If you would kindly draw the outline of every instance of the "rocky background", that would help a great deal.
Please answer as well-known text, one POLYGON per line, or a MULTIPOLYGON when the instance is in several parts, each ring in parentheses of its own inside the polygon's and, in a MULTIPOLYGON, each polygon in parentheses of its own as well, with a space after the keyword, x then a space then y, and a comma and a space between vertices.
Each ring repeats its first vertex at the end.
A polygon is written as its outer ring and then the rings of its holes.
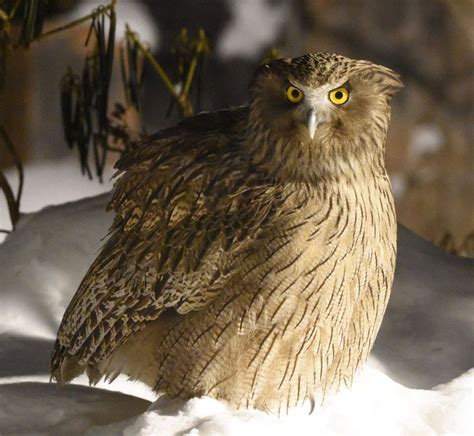
MULTIPOLYGON (((146 1, 118 0, 119 35, 126 20, 149 43, 164 67, 173 67, 174 59, 170 49, 177 33, 184 26, 193 34, 202 26, 210 38, 212 52, 206 68, 203 86, 202 110, 207 110, 246 103, 248 83, 256 67, 272 48, 277 48, 281 57, 293 57, 306 52, 332 51, 356 58, 365 58, 388 66, 401 73, 406 88, 395 98, 387 152, 387 165, 393 182, 399 221, 417 233, 450 251, 465 255, 474 255, 474 105, 474 3, 469 0, 175 0, 146 1)), ((64 156, 70 153, 65 144, 60 124, 59 81, 68 65, 81 65, 84 54, 83 42, 88 29, 87 25, 33 45, 29 51, 17 50, 11 54, 8 65, 7 86, 0 98, 0 122, 7 127, 25 162, 64 156)), ((166 118, 169 96, 150 70, 145 85, 145 121, 150 132, 174 122, 176 117, 166 118)), ((46 30, 86 14, 101 2, 95 1, 51 0, 46 30)), ((0 168, 11 166, 9 159, 0 148, 0 168)), ((112 99, 122 99, 117 73, 112 99)))

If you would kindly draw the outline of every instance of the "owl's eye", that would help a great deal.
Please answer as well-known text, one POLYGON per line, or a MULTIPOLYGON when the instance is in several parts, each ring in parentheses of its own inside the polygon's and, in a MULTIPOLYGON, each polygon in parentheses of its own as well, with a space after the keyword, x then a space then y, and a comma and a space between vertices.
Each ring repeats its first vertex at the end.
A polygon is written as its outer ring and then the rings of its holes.
POLYGON ((294 104, 298 103, 303 99, 304 95, 304 93, 299 89, 291 85, 287 87, 286 94, 286 95, 289 102, 294 104))
POLYGON ((346 88, 342 87, 331 90, 329 94, 329 98, 332 103, 336 105, 341 105, 347 102, 347 101, 349 97, 349 92, 346 88))

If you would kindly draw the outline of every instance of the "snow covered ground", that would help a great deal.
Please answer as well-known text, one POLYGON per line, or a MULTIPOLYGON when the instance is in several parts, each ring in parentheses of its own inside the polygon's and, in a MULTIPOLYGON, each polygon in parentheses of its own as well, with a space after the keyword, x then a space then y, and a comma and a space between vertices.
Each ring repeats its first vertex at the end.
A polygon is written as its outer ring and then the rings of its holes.
MULTIPOLYGON (((72 385, 61 387, 49 383, 48 362, 57 327, 67 304, 100 245, 100 238, 105 235, 112 216, 103 212, 109 195, 103 195, 48 208, 38 213, 25 215, 14 232, 0 247, 0 434, 178 435, 419 435, 474 435, 474 383, 474 300, 474 265, 472 261, 447 255, 405 229, 400 227, 399 255, 394 292, 382 328, 369 364, 359 375, 352 389, 339 393, 310 416, 307 409, 296 410, 288 417, 280 418, 257 411, 233 411, 225 404, 209 398, 198 398, 185 402, 157 401, 147 387, 120 377, 110 385, 102 383, 93 389, 83 376, 72 385)), ((26 169, 27 177, 23 209, 29 211, 106 191, 111 185, 100 185, 79 176, 76 163, 68 160, 37 165, 26 169), (55 177, 51 178, 53 164, 55 177)), ((5 227, 5 214, 0 214, 0 228, 5 227)), ((4 204, 0 202, 0 212, 4 212, 4 204)))

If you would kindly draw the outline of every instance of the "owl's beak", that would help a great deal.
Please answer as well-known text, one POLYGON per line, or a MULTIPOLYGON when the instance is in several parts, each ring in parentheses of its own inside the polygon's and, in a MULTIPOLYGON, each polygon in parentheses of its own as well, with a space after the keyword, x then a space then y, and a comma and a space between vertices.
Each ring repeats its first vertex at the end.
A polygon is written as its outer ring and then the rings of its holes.
POLYGON ((313 139, 315 134, 316 129, 318 124, 316 113, 314 109, 311 109, 308 114, 307 123, 307 125, 309 133, 310 138, 313 139))

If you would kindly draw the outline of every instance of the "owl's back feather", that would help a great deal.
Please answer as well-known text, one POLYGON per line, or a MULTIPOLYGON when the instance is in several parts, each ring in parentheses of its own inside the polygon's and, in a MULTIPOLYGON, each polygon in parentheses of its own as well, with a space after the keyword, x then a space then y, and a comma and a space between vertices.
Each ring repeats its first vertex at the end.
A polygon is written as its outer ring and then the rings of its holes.
POLYGON ((157 319, 164 309, 173 307, 179 314, 201 309, 220 292, 228 274, 225 261, 237 250, 243 250, 269 225, 278 212, 279 188, 249 164, 240 151, 239 134, 247 114, 245 107, 195 116, 173 128, 162 131, 139 145, 119 160, 116 166, 119 176, 109 206, 116 214, 108 240, 87 273, 65 314, 54 349, 51 366, 53 377, 60 381, 71 378, 62 368, 66 360, 71 359, 82 369, 106 358, 133 333, 143 328, 146 323, 157 319))

